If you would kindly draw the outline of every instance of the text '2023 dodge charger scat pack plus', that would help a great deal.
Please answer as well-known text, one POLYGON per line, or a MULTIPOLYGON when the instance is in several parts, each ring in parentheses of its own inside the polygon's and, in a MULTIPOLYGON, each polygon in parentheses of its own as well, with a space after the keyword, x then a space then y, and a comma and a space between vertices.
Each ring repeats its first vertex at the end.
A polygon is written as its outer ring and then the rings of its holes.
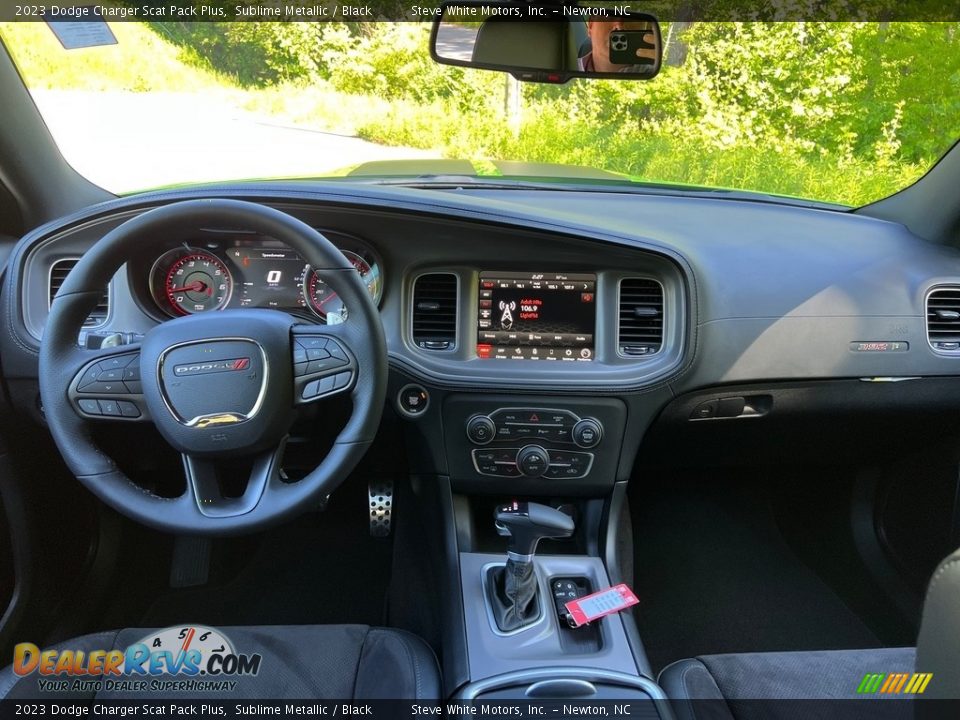
POLYGON ((303 0, 4 3, 0 27, 0 716, 108 715, 464 717, 639 717, 659 720, 958 717, 960 708, 960 181, 960 11, 935 4, 581 2, 558 0, 307 2, 303 0))

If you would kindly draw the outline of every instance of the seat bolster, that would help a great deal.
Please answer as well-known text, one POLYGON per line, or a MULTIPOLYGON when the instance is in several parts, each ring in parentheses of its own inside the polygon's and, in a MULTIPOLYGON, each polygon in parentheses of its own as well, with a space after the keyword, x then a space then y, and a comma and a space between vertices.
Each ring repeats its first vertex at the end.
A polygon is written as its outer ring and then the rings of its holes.
POLYGON ((917 649, 917 672, 931 672, 935 676, 924 694, 926 698, 943 699, 960 699, 960 664, 957 657, 958 639, 960 635, 960 550, 952 554, 941 563, 930 580, 924 604, 917 649))
POLYGON ((715 680, 703 662, 695 658, 676 661, 663 669, 659 674, 658 683, 671 701, 672 709, 677 720, 732 720, 733 717, 715 680))
POLYGON ((698 658, 679 660, 669 665, 662 670, 658 679, 658 683, 670 698, 683 699, 723 699, 723 695, 706 666, 698 658))
POLYGON ((429 646, 418 636, 396 629, 371 628, 364 641, 357 673, 354 695, 355 699, 437 699, 442 697, 439 668, 435 655, 429 646))

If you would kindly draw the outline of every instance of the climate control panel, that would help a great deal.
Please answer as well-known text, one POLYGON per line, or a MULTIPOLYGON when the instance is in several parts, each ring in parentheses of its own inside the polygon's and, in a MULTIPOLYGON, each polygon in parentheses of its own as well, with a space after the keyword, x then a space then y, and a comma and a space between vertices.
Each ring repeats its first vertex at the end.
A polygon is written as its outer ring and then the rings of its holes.
POLYGON ((474 468, 480 475, 507 478, 516 477, 558 479, 577 479, 587 477, 594 460, 594 453, 567 450, 563 446, 573 446, 586 450, 596 448, 603 438, 603 425, 595 418, 583 418, 568 410, 552 408, 509 408, 496 408, 487 414, 473 414, 466 422, 466 434, 472 445, 491 446, 491 449, 472 449, 471 454, 474 468), (500 446, 509 442, 509 447, 500 446))
POLYGON ((628 467, 620 463, 627 415, 625 404, 619 398, 588 397, 458 393, 446 396, 442 401, 444 450, 452 485, 456 491, 544 493, 585 494, 598 492, 612 485, 628 467))
POLYGON ((591 453, 548 449, 537 445, 528 445, 521 448, 504 448, 476 449, 472 450, 473 463, 477 472, 482 475, 507 478, 518 477, 557 479, 576 479, 585 477, 590 471, 595 456, 591 453))

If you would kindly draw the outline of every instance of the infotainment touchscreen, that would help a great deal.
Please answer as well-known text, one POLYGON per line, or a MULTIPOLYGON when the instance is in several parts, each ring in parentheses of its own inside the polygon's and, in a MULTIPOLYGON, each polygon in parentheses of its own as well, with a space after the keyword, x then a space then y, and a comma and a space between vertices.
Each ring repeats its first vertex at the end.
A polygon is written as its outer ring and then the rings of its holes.
POLYGON ((508 272, 486 271, 480 273, 478 315, 478 335, 477 354, 479 358, 581 362, 593 360, 596 317, 595 301, 596 275, 584 273, 508 272))

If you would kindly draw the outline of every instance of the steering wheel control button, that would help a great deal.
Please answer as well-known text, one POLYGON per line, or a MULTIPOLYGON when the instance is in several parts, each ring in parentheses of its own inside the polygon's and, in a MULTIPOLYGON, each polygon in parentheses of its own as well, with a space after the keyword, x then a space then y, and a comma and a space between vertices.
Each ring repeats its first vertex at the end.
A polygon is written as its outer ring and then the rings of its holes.
POLYGON ((516 464, 524 476, 531 477, 540 477, 546 472, 550 462, 550 454, 543 448, 536 445, 529 445, 524 447, 517 453, 516 460, 516 464))
POLYGON ((307 351, 304 347, 297 342, 295 342, 293 348, 293 361, 295 365, 300 366, 307 362, 308 358, 307 351))
POLYGON ((117 404, 120 410, 122 417, 129 418, 137 418, 141 416, 139 408, 132 402, 120 400, 117 404))
POLYGON ((98 402, 100 409, 100 413, 105 416, 111 416, 120 417, 122 414, 118 402, 114 400, 100 399, 98 402))
POLYGON ((89 384, 78 390, 83 393, 100 394, 124 394, 128 391, 125 385, 117 379, 116 381, 106 382, 97 381, 89 384))
POLYGON ((102 383, 111 382, 118 382, 122 381, 123 373, 123 368, 117 369, 103 370, 99 375, 97 381, 102 383))
POLYGON ((321 336, 298 336, 296 339, 297 343, 306 350, 326 349, 328 343, 328 339, 321 336))
POLYGON ((97 381, 100 373, 100 369, 98 365, 93 365, 86 369, 82 374, 78 383, 78 390, 82 390, 93 383, 97 381))
POLYGON ((326 348, 331 357, 344 363, 348 363, 348 358, 343 349, 337 344, 331 341, 326 348))
POLYGON ((572 439, 577 446, 583 448, 591 448, 595 447, 600 443, 603 433, 603 429, 599 422, 590 418, 579 420, 572 429, 572 439))
POLYGON ((466 426, 467 435, 471 442, 478 445, 485 445, 491 442, 496 435, 497 428, 494 423, 489 417, 482 415, 475 415, 468 419, 466 426))
POLYGON ((301 395, 302 399, 310 399, 317 396, 319 393, 319 380, 315 380, 308 383, 303 389, 301 395))
POLYGON ((123 355, 121 356, 116 356, 100 361, 98 364, 102 371, 121 370, 129 365, 136 356, 132 355, 123 355))
POLYGON ((398 394, 397 399, 397 404, 401 413, 412 418, 420 417, 428 408, 430 399, 427 390, 418 384, 408 384, 403 387, 398 394))
POLYGON ((308 382, 304 387, 301 393, 301 399, 308 400, 316 398, 334 391, 343 389, 350 385, 352 378, 352 372, 346 371, 308 382))
POLYGON ((327 371, 343 365, 345 362, 328 356, 326 359, 317 359, 309 361, 306 365, 305 374, 310 375, 327 371))
POLYGON ((115 356, 95 362, 82 371, 77 382, 77 391, 82 393, 111 394, 123 394, 129 392, 122 382, 128 366, 136 367, 137 373, 139 373, 139 356, 135 354, 128 354, 115 356))
POLYGON ((298 335, 294 337, 292 348, 294 364, 294 377, 305 378, 299 396, 300 401, 310 401, 331 393, 345 389, 352 383, 353 371, 346 369, 341 372, 336 372, 351 362, 343 348, 334 339, 320 336, 298 335), (315 377, 321 375, 325 377, 315 377))
POLYGON ((97 399, 85 398, 81 398, 76 401, 81 411, 89 415, 100 415, 101 413, 97 399))

